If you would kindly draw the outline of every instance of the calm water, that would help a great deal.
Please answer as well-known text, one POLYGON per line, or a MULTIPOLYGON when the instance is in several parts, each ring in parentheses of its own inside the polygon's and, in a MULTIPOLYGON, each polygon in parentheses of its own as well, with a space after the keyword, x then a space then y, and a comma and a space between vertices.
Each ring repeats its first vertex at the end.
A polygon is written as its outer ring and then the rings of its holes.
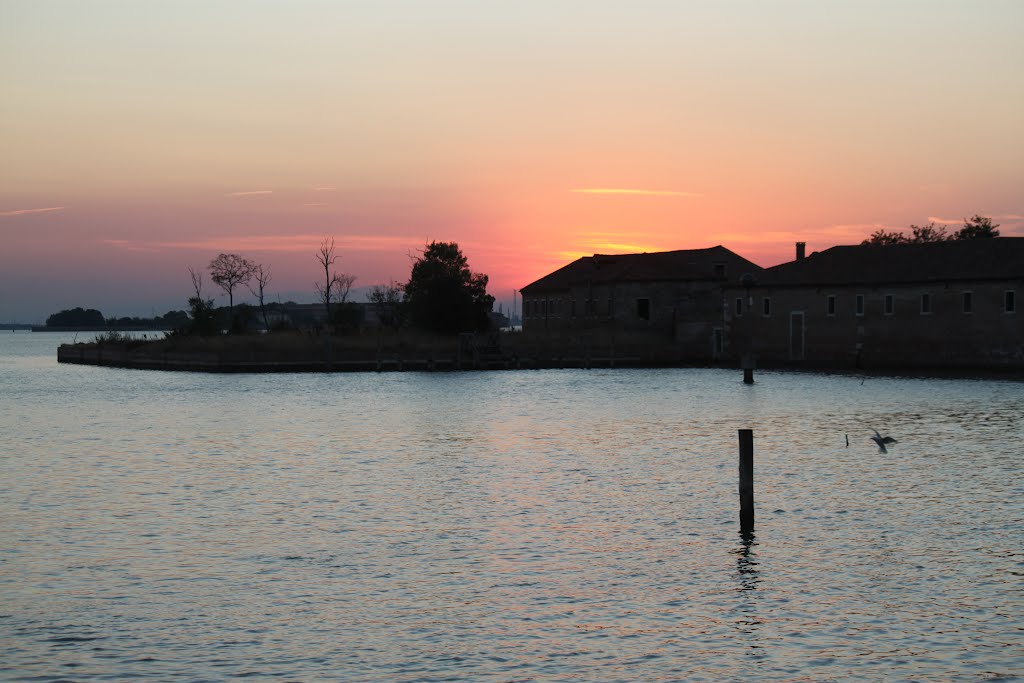
POLYGON ((56 365, 56 345, 72 336, 6 332, 0 339, 0 674, 10 681, 214 681, 239 679, 297 681, 937 681, 1024 680, 1024 485, 1022 479, 1024 384, 1004 381, 920 380, 758 373, 756 386, 743 386, 739 370, 581 370, 440 374, 252 375, 177 374, 56 365), (757 531, 748 544, 737 535, 737 428, 755 429, 757 531), (869 441, 872 426, 900 440, 885 456, 869 441))

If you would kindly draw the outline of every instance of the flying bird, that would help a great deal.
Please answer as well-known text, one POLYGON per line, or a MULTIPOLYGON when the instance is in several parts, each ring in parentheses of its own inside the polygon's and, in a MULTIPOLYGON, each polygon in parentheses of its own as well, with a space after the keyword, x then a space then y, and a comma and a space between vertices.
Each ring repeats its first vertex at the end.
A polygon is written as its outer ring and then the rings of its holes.
POLYGON ((877 430, 873 430, 875 435, 870 439, 877 444, 880 452, 883 453, 887 453, 886 444, 897 443, 895 439, 889 436, 882 437, 877 430))

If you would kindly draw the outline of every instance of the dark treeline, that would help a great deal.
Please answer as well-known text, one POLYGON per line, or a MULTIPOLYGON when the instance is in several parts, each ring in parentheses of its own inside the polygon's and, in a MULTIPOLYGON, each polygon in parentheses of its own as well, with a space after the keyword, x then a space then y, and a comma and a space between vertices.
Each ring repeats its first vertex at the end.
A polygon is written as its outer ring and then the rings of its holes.
POLYGON ((252 261, 239 254, 221 253, 208 264, 209 279, 228 297, 228 308, 218 307, 204 291, 203 272, 189 267, 194 293, 188 300, 187 325, 175 328, 176 334, 206 336, 260 330, 274 331, 301 328, 314 328, 325 331, 328 338, 333 334, 358 333, 370 312, 375 318, 371 325, 382 331, 408 327, 445 336, 453 336, 463 332, 483 332, 489 329, 494 298, 486 293, 488 276, 471 270, 466 257, 455 242, 430 242, 413 262, 409 282, 402 284, 394 282, 371 287, 366 304, 352 303, 348 298, 357 276, 334 269, 340 258, 332 238, 324 238, 315 256, 320 276, 314 283, 317 293, 316 311, 294 304, 277 305, 266 302, 267 289, 272 277, 270 266, 252 261), (235 303, 235 294, 244 287, 256 298, 257 304, 235 303))
POLYGON ((951 233, 947 231, 946 227, 932 222, 925 226, 911 225, 909 234, 898 231, 889 231, 879 229, 861 243, 882 245, 899 244, 908 244, 999 237, 998 224, 993 224, 991 218, 975 214, 971 219, 965 219, 961 228, 951 233))
POLYGON ((136 329, 171 330, 188 324, 189 317, 187 312, 180 310, 171 310, 163 315, 148 318, 142 317, 116 317, 106 318, 98 309, 76 307, 72 309, 66 309, 48 316, 46 320, 46 327, 53 328, 72 328, 93 330, 104 329, 136 329))
POLYGON ((217 306, 204 289, 204 271, 189 267, 194 295, 187 298, 188 310, 174 310, 152 318, 131 317, 105 318, 99 310, 76 307, 49 316, 45 326, 52 329, 141 330, 168 330, 172 336, 210 336, 261 331, 269 332, 300 329, 312 329, 330 334, 354 334, 368 328, 395 333, 405 327, 442 336, 455 336, 461 333, 480 333, 491 329, 494 297, 487 293, 488 276, 473 271, 457 243, 431 241, 413 260, 409 280, 403 283, 393 281, 370 288, 367 303, 354 303, 348 298, 356 276, 334 270, 340 255, 336 253, 333 239, 325 238, 315 256, 321 270, 315 283, 318 304, 274 303, 265 301, 272 276, 270 267, 234 253, 222 253, 212 259, 206 269, 210 281, 226 295, 228 306, 217 306), (256 304, 236 303, 237 294, 246 288, 254 297, 256 304))
MULTIPOLYGON (((187 332, 193 326, 193 318, 185 310, 171 310, 162 315, 151 317, 128 316, 107 318, 98 309, 77 307, 72 309, 66 309, 47 317, 45 327, 59 329, 102 330, 157 330, 187 332)), ((234 305, 234 310, 227 306, 211 306, 208 311, 212 321, 223 329, 263 329, 257 307, 242 303, 234 305)), ((266 312, 276 315, 270 329, 288 329, 295 326, 306 326, 316 323, 312 312, 296 311, 298 304, 290 301, 286 303, 266 303, 266 312)), ((355 305, 350 303, 346 306, 339 306, 333 311, 332 322, 340 326, 351 325, 358 315, 355 305)), ((25 329, 32 329, 32 325, 25 325, 25 329)))

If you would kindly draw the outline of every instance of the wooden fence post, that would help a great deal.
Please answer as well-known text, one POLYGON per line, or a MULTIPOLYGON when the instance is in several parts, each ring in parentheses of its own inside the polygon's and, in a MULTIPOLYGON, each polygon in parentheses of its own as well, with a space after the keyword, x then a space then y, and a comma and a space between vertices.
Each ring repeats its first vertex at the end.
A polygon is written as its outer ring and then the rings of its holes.
POLYGON ((754 480, 753 453, 753 433, 751 429, 740 429, 738 433, 739 439, 739 485, 740 507, 740 527, 741 533, 751 533, 754 528, 754 480))

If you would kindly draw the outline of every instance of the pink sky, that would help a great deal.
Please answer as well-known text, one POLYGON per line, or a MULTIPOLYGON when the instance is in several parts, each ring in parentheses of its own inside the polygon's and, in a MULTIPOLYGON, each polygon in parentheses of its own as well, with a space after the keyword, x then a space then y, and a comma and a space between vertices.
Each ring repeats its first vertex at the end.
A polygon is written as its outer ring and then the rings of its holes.
POLYGON ((508 306, 513 291, 583 254, 726 246, 765 266, 788 260, 798 239, 812 250, 859 241, 874 231, 936 221, 954 224, 975 213, 991 216, 1005 235, 1024 235, 1024 89, 1020 88, 1024 3, 997 0, 728 3, 566 1, 483 3, 466 0, 353 2, 97 2, 5 0, 0 15, 0 322, 39 321, 63 307, 95 307, 110 315, 148 315, 184 306, 191 289, 187 267, 202 267, 220 251, 234 251, 271 266, 273 299, 313 301, 317 246, 324 235, 336 239, 342 269, 357 276, 356 287, 408 279, 410 256, 428 240, 458 241, 475 269, 491 276, 491 292, 508 306))

